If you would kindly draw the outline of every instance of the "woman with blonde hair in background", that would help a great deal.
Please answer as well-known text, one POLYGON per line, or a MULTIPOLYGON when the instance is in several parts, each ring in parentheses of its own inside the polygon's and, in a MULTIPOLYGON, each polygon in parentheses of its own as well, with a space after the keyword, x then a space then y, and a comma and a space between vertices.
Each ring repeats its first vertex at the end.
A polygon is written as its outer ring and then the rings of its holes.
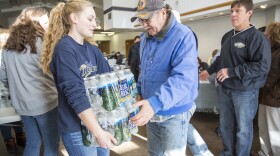
POLYGON ((261 151, 259 151, 259 155, 263 156, 264 155, 275 156, 279 155, 280 151, 280 126, 279 122, 280 114, 280 22, 272 22, 266 29, 265 34, 271 42, 271 52, 272 52, 271 56, 272 60, 270 70, 264 87, 260 90, 259 103, 258 123, 259 127, 259 134, 261 146, 261 151))
POLYGON ((89 77, 98 74, 111 71, 111 69, 103 56, 101 51, 95 46, 84 40, 93 37, 93 32, 96 27, 96 15, 91 2, 86 0, 71 0, 65 3, 60 3, 51 11, 50 18, 49 31, 45 36, 42 61, 44 72, 48 73, 52 73, 57 87, 59 104, 58 109, 58 120, 59 130, 64 144, 69 155, 74 156, 81 155, 85 156, 94 155, 100 155, 105 156, 109 155, 109 149, 116 141, 112 134, 103 130, 98 123, 93 112, 86 93, 83 78, 89 77), (81 129, 81 120, 84 123, 94 136, 101 147, 87 146, 83 145, 81 129))
POLYGON ((43 140, 44 150, 44 156, 54 156, 58 155, 59 135, 57 125, 57 91, 56 91, 52 76, 43 73, 42 69, 40 67, 40 61, 42 49, 42 42, 44 34, 48 26, 48 15, 47 11, 41 8, 26 8, 22 12, 10 29, 10 35, 3 49, 1 65, 0 79, 4 84, 8 83, 12 105, 18 115, 20 115, 23 123, 26 134, 26 144, 23 155, 26 156, 40 156, 40 151, 41 143, 43 140))

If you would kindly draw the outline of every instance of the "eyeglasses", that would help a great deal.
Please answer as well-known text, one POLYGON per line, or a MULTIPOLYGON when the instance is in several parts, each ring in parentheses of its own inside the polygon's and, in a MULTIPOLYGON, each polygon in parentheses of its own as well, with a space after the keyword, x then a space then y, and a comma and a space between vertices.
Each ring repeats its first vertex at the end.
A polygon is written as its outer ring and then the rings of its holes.
POLYGON ((142 25, 145 23, 145 24, 149 24, 151 21, 151 20, 155 14, 157 14, 159 10, 158 10, 154 12, 150 18, 146 19, 142 19, 138 18, 138 22, 141 26, 142 25))

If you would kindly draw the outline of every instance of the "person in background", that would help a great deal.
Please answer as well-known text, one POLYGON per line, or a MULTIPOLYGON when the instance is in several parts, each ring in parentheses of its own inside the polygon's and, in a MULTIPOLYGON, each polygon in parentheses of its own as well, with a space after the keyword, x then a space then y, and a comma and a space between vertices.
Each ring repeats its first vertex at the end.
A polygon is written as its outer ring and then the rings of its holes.
POLYGON ((189 121, 192 115, 190 111, 198 94, 198 72, 197 53, 196 40, 192 31, 186 26, 178 22, 175 18, 168 4, 164 4, 163 0, 139 0, 136 15, 130 19, 133 22, 137 19, 146 31, 145 33, 141 34, 140 48, 141 62, 141 72, 137 83, 139 95, 135 106, 141 106, 139 113, 130 120, 135 124, 141 126, 147 124, 148 144, 148 151, 151 156, 161 155, 172 156, 185 156, 187 140, 187 136, 189 121))
POLYGON ((106 52, 103 52, 103 55, 106 61, 108 60, 108 56, 106 52))
POLYGON ((212 55, 210 56, 212 56, 210 60, 209 65, 210 65, 215 61, 218 56, 220 56, 220 49, 215 49, 214 51, 213 49, 212 55))
POLYGON ((119 52, 116 52, 115 57, 116 61, 117 59, 116 64, 120 65, 124 63, 122 63, 123 61, 124 56, 119 52))
POLYGON ((115 59, 115 51, 113 51, 109 54, 108 59, 115 59))
MULTIPOLYGON (((2 134, 6 147, 6 150, 11 154, 16 154, 18 153, 17 146, 25 147, 26 140, 24 131, 23 131, 21 122, 15 122, 11 123, 7 123, 15 126, 12 126, 0 125, 1 134, 2 134), (16 136, 16 141, 14 137, 12 137, 12 131, 11 133, 12 128, 14 129, 16 136)), ((0 28, 0 55, 2 52, 3 46, 5 45, 9 35, 9 30, 7 29, 0 28)), ((1 54, 0 56, 0 65, 1 63, 1 54)))
MULTIPOLYGON (((217 87, 219 86, 219 85, 216 79, 216 73, 211 74, 208 78, 209 82, 216 87, 217 92, 219 92, 217 87)), ((213 64, 217 58, 218 57, 220 56, 220 50, 219 49, 215 49, 212 53, 212 57, 210 61, 210 67, 211 65, 212 64, 213 64)), ((208 66, 207 70, 209 68, 208 66)))
POLYGON ((96 15, 91 2, 86 0, 71 0, 65 3, 61 2, 52 9, 50 16, 50 24, 49 31, 45 37, 42 60, 43 71, 46 73, 52 72, 58 93, 58 124, 60 133, 64 144, 67 151, 70 156, 75 156, 79 155, 84 156, 109 156, 109 148, 117 142, 113 135, 101 128, 94 114, 87 96, 84 84, 84 78, 90 77, 96 74, 99 74, 112 71, 103 56, 101 51, 95 46, 84 40, 93 37, 93 32, 96 27, 96 15), (83 122, 93 135, 100 147, 90 146, 85 146, 82 140, 81 125, 81 121, 83 122))
POLYGON ((140 36, 135 36, 134 41, 134 45, 130 48, 128 58, 128 64, 130 67, 130 69, 133 74, 136 81, 137 83, 138 81, 139 72, 140 68, 139 70, 140 60, 140 56, 139 52, 140 48, 140 40, 141 40, 140 36))
POLYGON ((254 26, 250 24, 250 19, 253 13, 253 4, 252 0, 234 0, 231 5, 231 21, 234 28, 224 35, 221 42, 221 54, 216 60, 208 69, 201 72, 200 78, 205 80, 211 74, 217 72, 217 76, 216 77, 219 82, 220 114, 220 125, 222 136, 222 140, 224 148, 220 155, 225 156, 233 155, 240 156, 246 156, 250 155, 253 137, 253 119, 257 111, 258 105, 259 88, 263 87, 270 67, 271 59, 270 44, 269 42, 262 32, 258 31, 254 26))
POLYGON ((258 122, 259 128, 259 136, 261 145, 261 149, 259 152, 259 156, 275 156, 279 155, 280 151, 280 126, 279 122, 280 114, 280 22, 272 22, 266 29, 265 34, 269 39, 271 43, 271 52, 272 52, 271 56, 272 60, 270 70, 266 81, 264 87, 260 89, 259 104, 258 122))
POLYGON ((204 70, 206 70, 210 67, 209 66, 206 62, 204 62, 198 57, 197 56, 198 64, 198 69, 199 73, 204 70))
POLYGON ((11 101, 16 113, 21 116, 26 136, 26 144, 23 155, 26 156, 36 156, 40 155, 41 144, 43 141, 44 149, 44 155, 54 156, 58 155, 59 135, 57 125, 57 94, 52 76, 43 73, 40 64, 40 60, 42 49, 42 43, 45 31, 47 31, 48 23, 48 12, 41 8, 32 7, 24 9, 10 29, 10 34, 6 43, 3 49, 1 65, 0 78, 3 83, 8 83, 11 101))
POLYGON ((217 49, 213 50, 213 51, 210 57, 209 57, 207 62, 209 65, 213 63, 213 61, 212 61, 214 56, 216 55, 219 50, 220 49, 217 49))
MULTIPOLYGON (((219 94, 219 85, 216 79, 216 73, 211 74, 208 78, 208 79, 211 85, 215 86, 215 88, 218 96, 219 94)), ((214 62, 217 58, 218 57, 220 56, 220 49, 216 49, 212 52, 212 56, 210 60, 210 65, 214 63, 214 62)), ((219 102, 215 104, 216 109, 215 109, 214 113, 217 114, 219 114, 220 110, 220 104, 219 102)), ((221 127, 217 127, 216 129, 215 127, 215 132, 218 136, 222 136, 222 134, 220 128, 221 127)))

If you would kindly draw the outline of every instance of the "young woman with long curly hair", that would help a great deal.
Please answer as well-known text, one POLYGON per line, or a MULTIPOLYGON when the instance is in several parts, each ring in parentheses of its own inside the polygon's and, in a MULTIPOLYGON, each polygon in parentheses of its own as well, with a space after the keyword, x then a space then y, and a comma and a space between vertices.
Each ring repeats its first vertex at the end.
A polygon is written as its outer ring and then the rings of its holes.
POLYGON ((8 83, 12 105, 19 116, 20 114, 26 134, 26 144, 23 155, 26 156, 36 156, 40 155, 41 142, 43 141, 44 149, 44 155, 53 156, 58 155, 59 135, 57 125, 57 93, 53 79, 50 74, 44 74, 40 65, 40 61, 42 50, 42 43, 45 31, 47 30, 48 24, 48 12, 41 8, 25 8, 10 29, 10 35, 3 49, 1 65, 0 78, 3 83, 8 83))

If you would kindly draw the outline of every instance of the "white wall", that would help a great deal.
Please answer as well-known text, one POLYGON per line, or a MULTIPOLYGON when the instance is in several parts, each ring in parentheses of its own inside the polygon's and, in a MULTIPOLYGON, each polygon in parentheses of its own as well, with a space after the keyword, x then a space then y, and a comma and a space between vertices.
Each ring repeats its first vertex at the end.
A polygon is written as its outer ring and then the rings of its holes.
MULTIPOLYGON (((200 21, 197 21, 186 24, 193 29, 192 30, 197 34, 199 44, 198 53, 199 57, 204 61, 207 62, 208 59, 211 55, 213 50, 219 48, 220 48, 221 39, 224 34, 233 28, 231 24, 230 17, 228 16, 224 16, 220 17, 217 17, 217 18, 200 21)), ((261 11, 263 12, 255 12, 252 17, 251 22, 254 25, 258 28, 266 25, 266 16, 265 11, 261 11)))
POLYGON ((207 0, 209 1, 201 0, 170 0, 165 0, 165 4, 166 3, 172 6, 172 8, 176 8, 177 11, 181 13, 202 8, 226 2, 225 0, 207 0))
POLYGON ((99 35, 101 34, 95 35, 95 33, 93 37, 94 41, 106 41, 111 40, 112 37, 110 36, 103 36, 103 34, 99 35), (101 37, 101 35, 102 35, 102 36, 101 37))
POLYGON ((111 47, 112 52, 113 50, 115 51, 119 51, 123 54, 125 55, 126 46, 125 45, 125 41, 128 40, 134 39, 134 37, 141 34, 141 32, 123 32, 125 33, 116 34, 112 36, 111 45, 110 43, 111 47))
POLYGON ((278 5, 277 7, 276 5, 275 17, 275 21, 276 21, 280 22, 280 5, 278 5))
POLYGON ((276 14, 275 10, 276 12, 276 7, 273 7, 271 8, 265 12, 266 16, 266 25, 270 24, 271 22, 275 21, 275 12, 276 14))

